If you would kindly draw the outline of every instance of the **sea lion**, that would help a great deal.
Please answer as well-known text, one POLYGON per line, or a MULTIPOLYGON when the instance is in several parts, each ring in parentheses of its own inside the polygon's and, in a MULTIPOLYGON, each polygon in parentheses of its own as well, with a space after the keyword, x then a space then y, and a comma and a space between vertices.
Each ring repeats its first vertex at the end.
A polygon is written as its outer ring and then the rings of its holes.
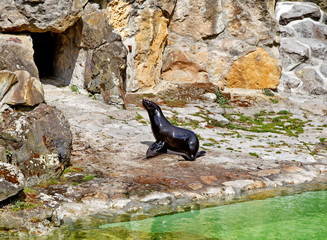
POLYGON ((190 161, 194 161, 198 157, 205 155, 205 151, 198 152, 199 146, 199 141, 196 135, 193 131, 174 126, 167 120, 162 112, 160 107, 155 103, 149 100, 143 99, 142 103, 144 107, 147 111, 150 119, 152 132, 156 140, 148 149, 146 153, 146 157, 149 158, 153 157, 162 153, 167 153, 167 149, 179 153, 186 160, 190 161))

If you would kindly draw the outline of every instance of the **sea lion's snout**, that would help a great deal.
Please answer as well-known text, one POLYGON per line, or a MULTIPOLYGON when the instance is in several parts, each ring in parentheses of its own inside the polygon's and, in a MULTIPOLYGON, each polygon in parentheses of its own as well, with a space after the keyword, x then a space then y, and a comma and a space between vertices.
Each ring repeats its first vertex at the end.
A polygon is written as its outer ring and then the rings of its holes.
POLYGON ((150 101, 146 99, 144 99, 142 100, 142 104, 146 109, 148 105, 149 106, 150 101))
POLYGON ((144 99, 143 98, 142 103, 145 109, 149 111, 150 110, 154 110, 158 108, 158 105, 151 101, 146 99, 144 99))

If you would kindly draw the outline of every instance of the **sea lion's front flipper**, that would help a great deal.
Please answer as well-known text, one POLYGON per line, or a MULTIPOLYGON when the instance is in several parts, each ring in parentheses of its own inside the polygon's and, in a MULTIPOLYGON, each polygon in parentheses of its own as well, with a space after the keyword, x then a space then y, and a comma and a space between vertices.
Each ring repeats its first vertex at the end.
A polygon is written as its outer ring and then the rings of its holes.
POLYGON ((165 146, 165 142, 158 141, 154 143, 148 148, 148 149, 146 153, 146 158, 150 158, 158 155, 161 153, 166 153, 167 151, 167 147, 165 146))
POLYGON ((201 151, 197 153, 196 158, 198 158, 204 156, 205 156, 206 152, 207 151, 201 151))

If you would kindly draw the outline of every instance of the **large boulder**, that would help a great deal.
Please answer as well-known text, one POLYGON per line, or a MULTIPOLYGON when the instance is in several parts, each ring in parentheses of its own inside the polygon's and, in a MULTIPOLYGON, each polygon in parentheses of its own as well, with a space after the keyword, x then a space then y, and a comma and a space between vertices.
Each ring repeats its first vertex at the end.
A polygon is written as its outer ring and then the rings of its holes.
POLYGON ((0 34, 0 107, 3 103, 7 103, 11 105, 17 105, 34 106, 44 101, 43 87, 39 79, 39 73, 33 57, 34 53, 32 39, 28 34, 17 35, 9 34, 0 34))
POLYGON ((5 149, 6 153, 11 153, 6 155, 6 161, 18 167, 25 176, 27 185, 33 185, 43 181, 49 178, 53 178, 59 175, 64 168, 69 164, 72 140, 72 136, 68 122, 60 111, 54 107, 45 104, 41 104, 30 111, 5 111, 0 114, 0 145, 5 149))
POLYGON ((12 34, 0 34, 0 70, 7 70, 13 72, 17 70, 25 70, 29 72, 32 77, 39 78, 39 73, 33 57, 34 54, 32 38, 27 34, 16 35, 12 34))
POLYGON ((327 94, 327 87, 325 83, 327 82, 323 80, 325 79, 319 74, 318 74, 317 70, 310 66, 307 66, 300 70, 296 71, 296 75, 302 82, 301 91, 305 93, 309 93, 315 95, 320 95, 327 94))
POLYGON ((2 0, 0 6, 0 31, 3 32, 23 31, 40 32, 52 31, 53 32, 63 32, 77 21, 84 7, 88 0, 2 0))
POLYGON ((257 48, 257 50, 248 54, 234 62, 226 77, 228 87, 235 88, 258 89, 270 88, 275 89, 277 88, 281 74, 281 70, 278 63, 276 59, 272 58, 265 50, 261 48, 257 48))
POLYGON ((11 164, 7 163, 1 162, 2 159, 0 157, 0 202, 14 195, 15 195, 24 188, 25 184, 25 179, 21 171, 15 166, 11 164))
POLYGON ((321 15, 320 9, 319 8, 316 4, 312 3, 302 4, 293 4, 289 3, 290 10, 281 14, 279 19, 279 23, 282 25, 286 25, 291 22, 297 20, 301 20, 305 18, 310 18, 316 21, 320 19, 321 15))
POLYGON ((327 28, 326 23, 320 22, 322 23, 311 21, 313 20, 303 19, 305 20, 292 24, 292 27, 296 32, 297 37, 302 38, 308 38, 315 39, 313 38, 324 40, 326 40, 327 36, 327 28))
POLYGON ((305 62, 309 59, 310 49, 305 45, 300 42, 295 40, 291 38, 285 38, 281 40, 281 44, 280 51, 282 59, 282 67, 287 70, 289 70, 293 69, 300 64, 305 62))
POLYGON ((4 103, 11 105, 36 106, 35 105, 42 103, 44 100, 44 94, 43 87, 39 79, 34 77, 31 77, 29 72, 28 72, 24 70, 20 70, 15 72, 15 73, 18 83, 12 86, 12 87, 7 94, 3 100, 4 103))

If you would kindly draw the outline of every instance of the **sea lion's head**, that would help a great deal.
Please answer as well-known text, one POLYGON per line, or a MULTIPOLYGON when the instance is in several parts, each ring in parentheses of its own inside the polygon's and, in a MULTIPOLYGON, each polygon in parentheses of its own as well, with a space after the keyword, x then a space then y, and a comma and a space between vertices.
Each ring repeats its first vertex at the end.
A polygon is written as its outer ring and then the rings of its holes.
POLYGON ((153 111, 161 108, 155 103, 149 100, 145 99, 144 100, 143 98, 142 103, 144 107, 147 111, 153 111))

